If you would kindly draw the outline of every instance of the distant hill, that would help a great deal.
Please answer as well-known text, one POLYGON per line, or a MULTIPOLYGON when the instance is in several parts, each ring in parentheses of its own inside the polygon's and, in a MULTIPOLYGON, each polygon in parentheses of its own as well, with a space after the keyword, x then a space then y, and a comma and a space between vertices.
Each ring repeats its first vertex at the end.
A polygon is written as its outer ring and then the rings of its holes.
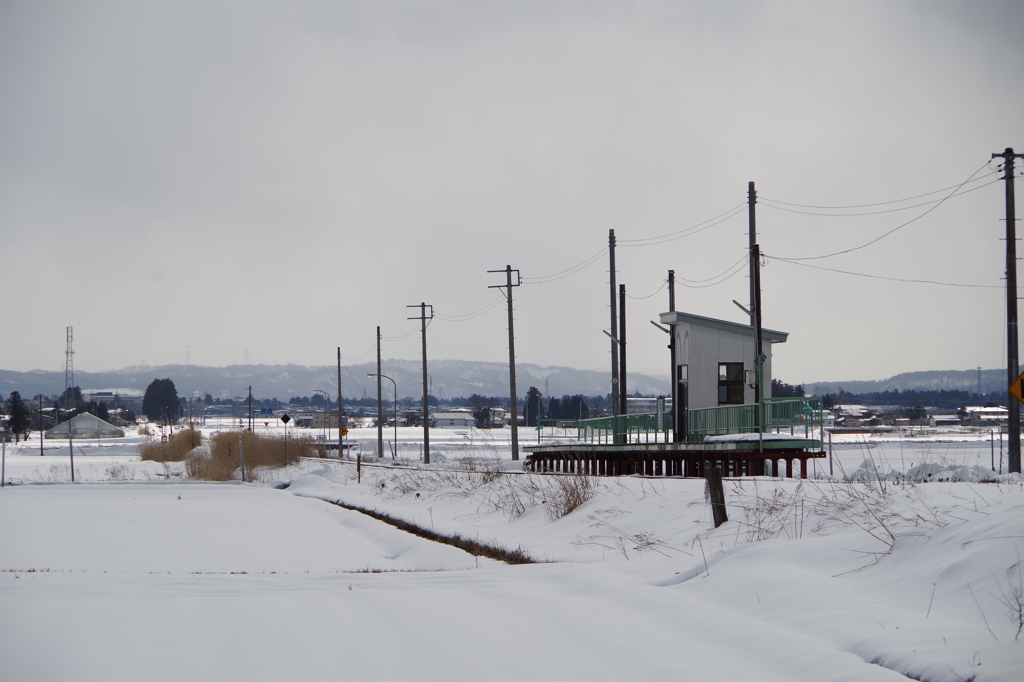
MULTIPOLYGON (((180 396, 209 393, 217 399, 245 396, 251 385, 254 397, 286 399, 295 396, 310 396, 315 389, 326 390, 334 399, 337 388, 337 366, 267 365, 238 365, 218 368, 193 365, 132 367, 108 372, 75 372, 75 384, 84 389, 129 389, 143 390, 156 378, 171 378, 180 396)), ((433 395, 443 399, 476 394, 487 396, 506 396, 508 392, 508 368, 506 364, 455 360, 433 360, 428 363, 433 395)), ((545 392, 545 379, 550 395, 557 397, 568 394, 605 395, 612 389, 607 372, 559 367, 545 367, 523 363, 517 365, 517 391, 523 397, 531 385, 545 392)), ((26 372, 0 370, 0 392, 5 397, 14 390, 27 397, 40 393, 51 395, 64 391, 64 372, 38 370, 26 372)), ((421 364, 417 361, 388 360, 382 363, 382 372, 396 381, 400 398, 422 396, 421 364)), ((365 375, 377 371, 375 362, 342 367, 342 397, 376 396, 376 380, 365 375)), ((664 395, 670 391, 668 380, 638 374, 629 374, 627 390, 647 395, 664 395)), ((391 395, 393 390, 391 383, 384 380, 384 395, 391 395)))
POLYGON ((1008 382, 1005 369, 981 370, 981 391, 979 391, 979 373, 977 369, 959 371, 955 370, 922 371, 902 373, 883 380, 869 381, 855 380, 810 382, 803 385, 809 394, 822 395, 829 393, 838 394, 840 387, 848 393, 860 394, 898 390, 959 390, 985 394, 995 391, 1005 391, 1008 382))

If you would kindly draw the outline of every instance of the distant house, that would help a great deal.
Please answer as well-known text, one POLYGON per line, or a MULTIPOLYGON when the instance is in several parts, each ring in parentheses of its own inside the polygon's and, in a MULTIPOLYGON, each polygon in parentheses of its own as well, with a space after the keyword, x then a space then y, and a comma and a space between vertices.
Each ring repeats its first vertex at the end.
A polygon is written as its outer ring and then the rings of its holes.
POLYGON ((929 417, 929 424, 931 427, 942 426, 957 426, 962 424, 961 418, 956 414, 934 414, 929 417))
POLYGON ((970 425, 976 427, 996 427, 1008 423, 1009 410, 1004 407, 966 407, 967 416, 967 420, 970 425))
POLYGON ((313 412, 311 415, 311 427, 315 429, 320 428, 324 428, 335 429, 339 427, 339 414, 336 410, 329 413, 321 412, 313 412))
POLYGON ((432 427, 441 428, 463 428, 472 427, 476 422, 471 410, 458 408, 442 412, 435 412, 431 414, 432 423, 432 427))
POLYGON ((124 431, 89 413, 82 413, 48 430, 45 435, 47 439, 67 439, 71 437, 83 439, 110 438, 125 437, 124 431))

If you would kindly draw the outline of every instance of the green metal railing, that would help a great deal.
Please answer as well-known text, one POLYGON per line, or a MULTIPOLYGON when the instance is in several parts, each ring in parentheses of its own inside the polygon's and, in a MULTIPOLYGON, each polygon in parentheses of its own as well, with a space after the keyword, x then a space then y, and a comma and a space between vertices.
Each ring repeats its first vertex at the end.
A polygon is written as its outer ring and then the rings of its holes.
POLYGON ((816 436, 821 440, 823 432, 823 410, 821 397, 765 399, 761 404, 736 405, 689 410, 687 424, 687 441, 701 441, 707 436, 746 433, 770 433, 787 429, 794 435, 801 429, 804 437, 816 436))
MULTIPOLYGON (((801 434, 805 438, 823 439, 823 410, 821 397, 765 399, 761 404, 734 405, 691 410, 687 411, 687 442, 701 442, 707 436, 750 433, 788 432, 793 435, 801 434)), ((611 443, 668 442, 672 415, 666 414, 645 413, 577 420, 577 439, 593 443, 611 443)))
POLYGON ((642 413, 578 420, 578 439, 596 443, 614 443, 618 434, 626 442, 659 442, 659 433, 661 442, 667 441, 671 420, 669 413, 662 413, 660 421, 658 413, 642 413))

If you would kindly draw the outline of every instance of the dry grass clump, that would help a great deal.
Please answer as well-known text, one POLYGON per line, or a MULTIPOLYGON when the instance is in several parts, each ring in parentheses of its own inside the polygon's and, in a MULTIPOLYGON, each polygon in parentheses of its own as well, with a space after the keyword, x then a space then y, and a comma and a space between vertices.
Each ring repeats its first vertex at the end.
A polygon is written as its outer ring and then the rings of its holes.
POLYGON ((509 520, 517 519, 530 509, 543 505, 547 518, 552 521, 562 518, 595 497, 601 485, 599 479, 583 474, 510 474, 498 460, 488 469, 477 468, 479 463, 461 460, 450 466, 394 472, 385 476, 381 483, 381 494, 394 498, 413 493, 430 492, 445 496, 474 499, 479 503, 481 512, 501 511, 509 520))
POLYGON ((186 460, 186 470, 191 478, 215 481, 231 480, 233 474, 241 465, 239 453, 239 435, 242 437, 244 460, 247 473, 260 468, 274 468, 297 462, 300 457, 312 455, 313 441, 304 437, 283 438, 260 436, 250 431, 218 433, 211 438, 209 450, 186 460))
POLYGON ((185 429, 169 437, 166 442, 151 442, 140 444, 138 450, 142 460, 161 462, 172 462, 183 461, 191 450, 202 443, 202 433, 192 429, 185 429))
POLYGON ((581 474, 554 476, 554 480, 547 493, 545 512, 549 519, 553 521, 567 515, 593 498, 596 492, 596 482, 593 477, 581 474))
POLYGON ((150 436, 151 434, 150 430, 149 430, 148 426, 141 426, 137 431, 137 435, 142 436, 150 436))

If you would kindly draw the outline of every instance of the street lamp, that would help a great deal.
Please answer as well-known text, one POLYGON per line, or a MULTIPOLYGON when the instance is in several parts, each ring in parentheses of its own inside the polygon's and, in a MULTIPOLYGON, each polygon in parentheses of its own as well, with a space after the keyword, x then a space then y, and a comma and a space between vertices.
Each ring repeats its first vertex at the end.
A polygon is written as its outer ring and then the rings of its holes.
MULTIPOLYGON (((392 454, 393 460, 396 458, 397 446, 397 384, 394 379, 385 375, 372 373, 368 373, 367 377, 378 377, 387 379, 393 383, 394 387, 394 410, 395 414, 394 421, 394 442, 392 454)), ((382 443, 378 443, 378 450, 380 450, 382 443)), ((384 415, 378 415, 378 418, 382 417, 384 415)))

